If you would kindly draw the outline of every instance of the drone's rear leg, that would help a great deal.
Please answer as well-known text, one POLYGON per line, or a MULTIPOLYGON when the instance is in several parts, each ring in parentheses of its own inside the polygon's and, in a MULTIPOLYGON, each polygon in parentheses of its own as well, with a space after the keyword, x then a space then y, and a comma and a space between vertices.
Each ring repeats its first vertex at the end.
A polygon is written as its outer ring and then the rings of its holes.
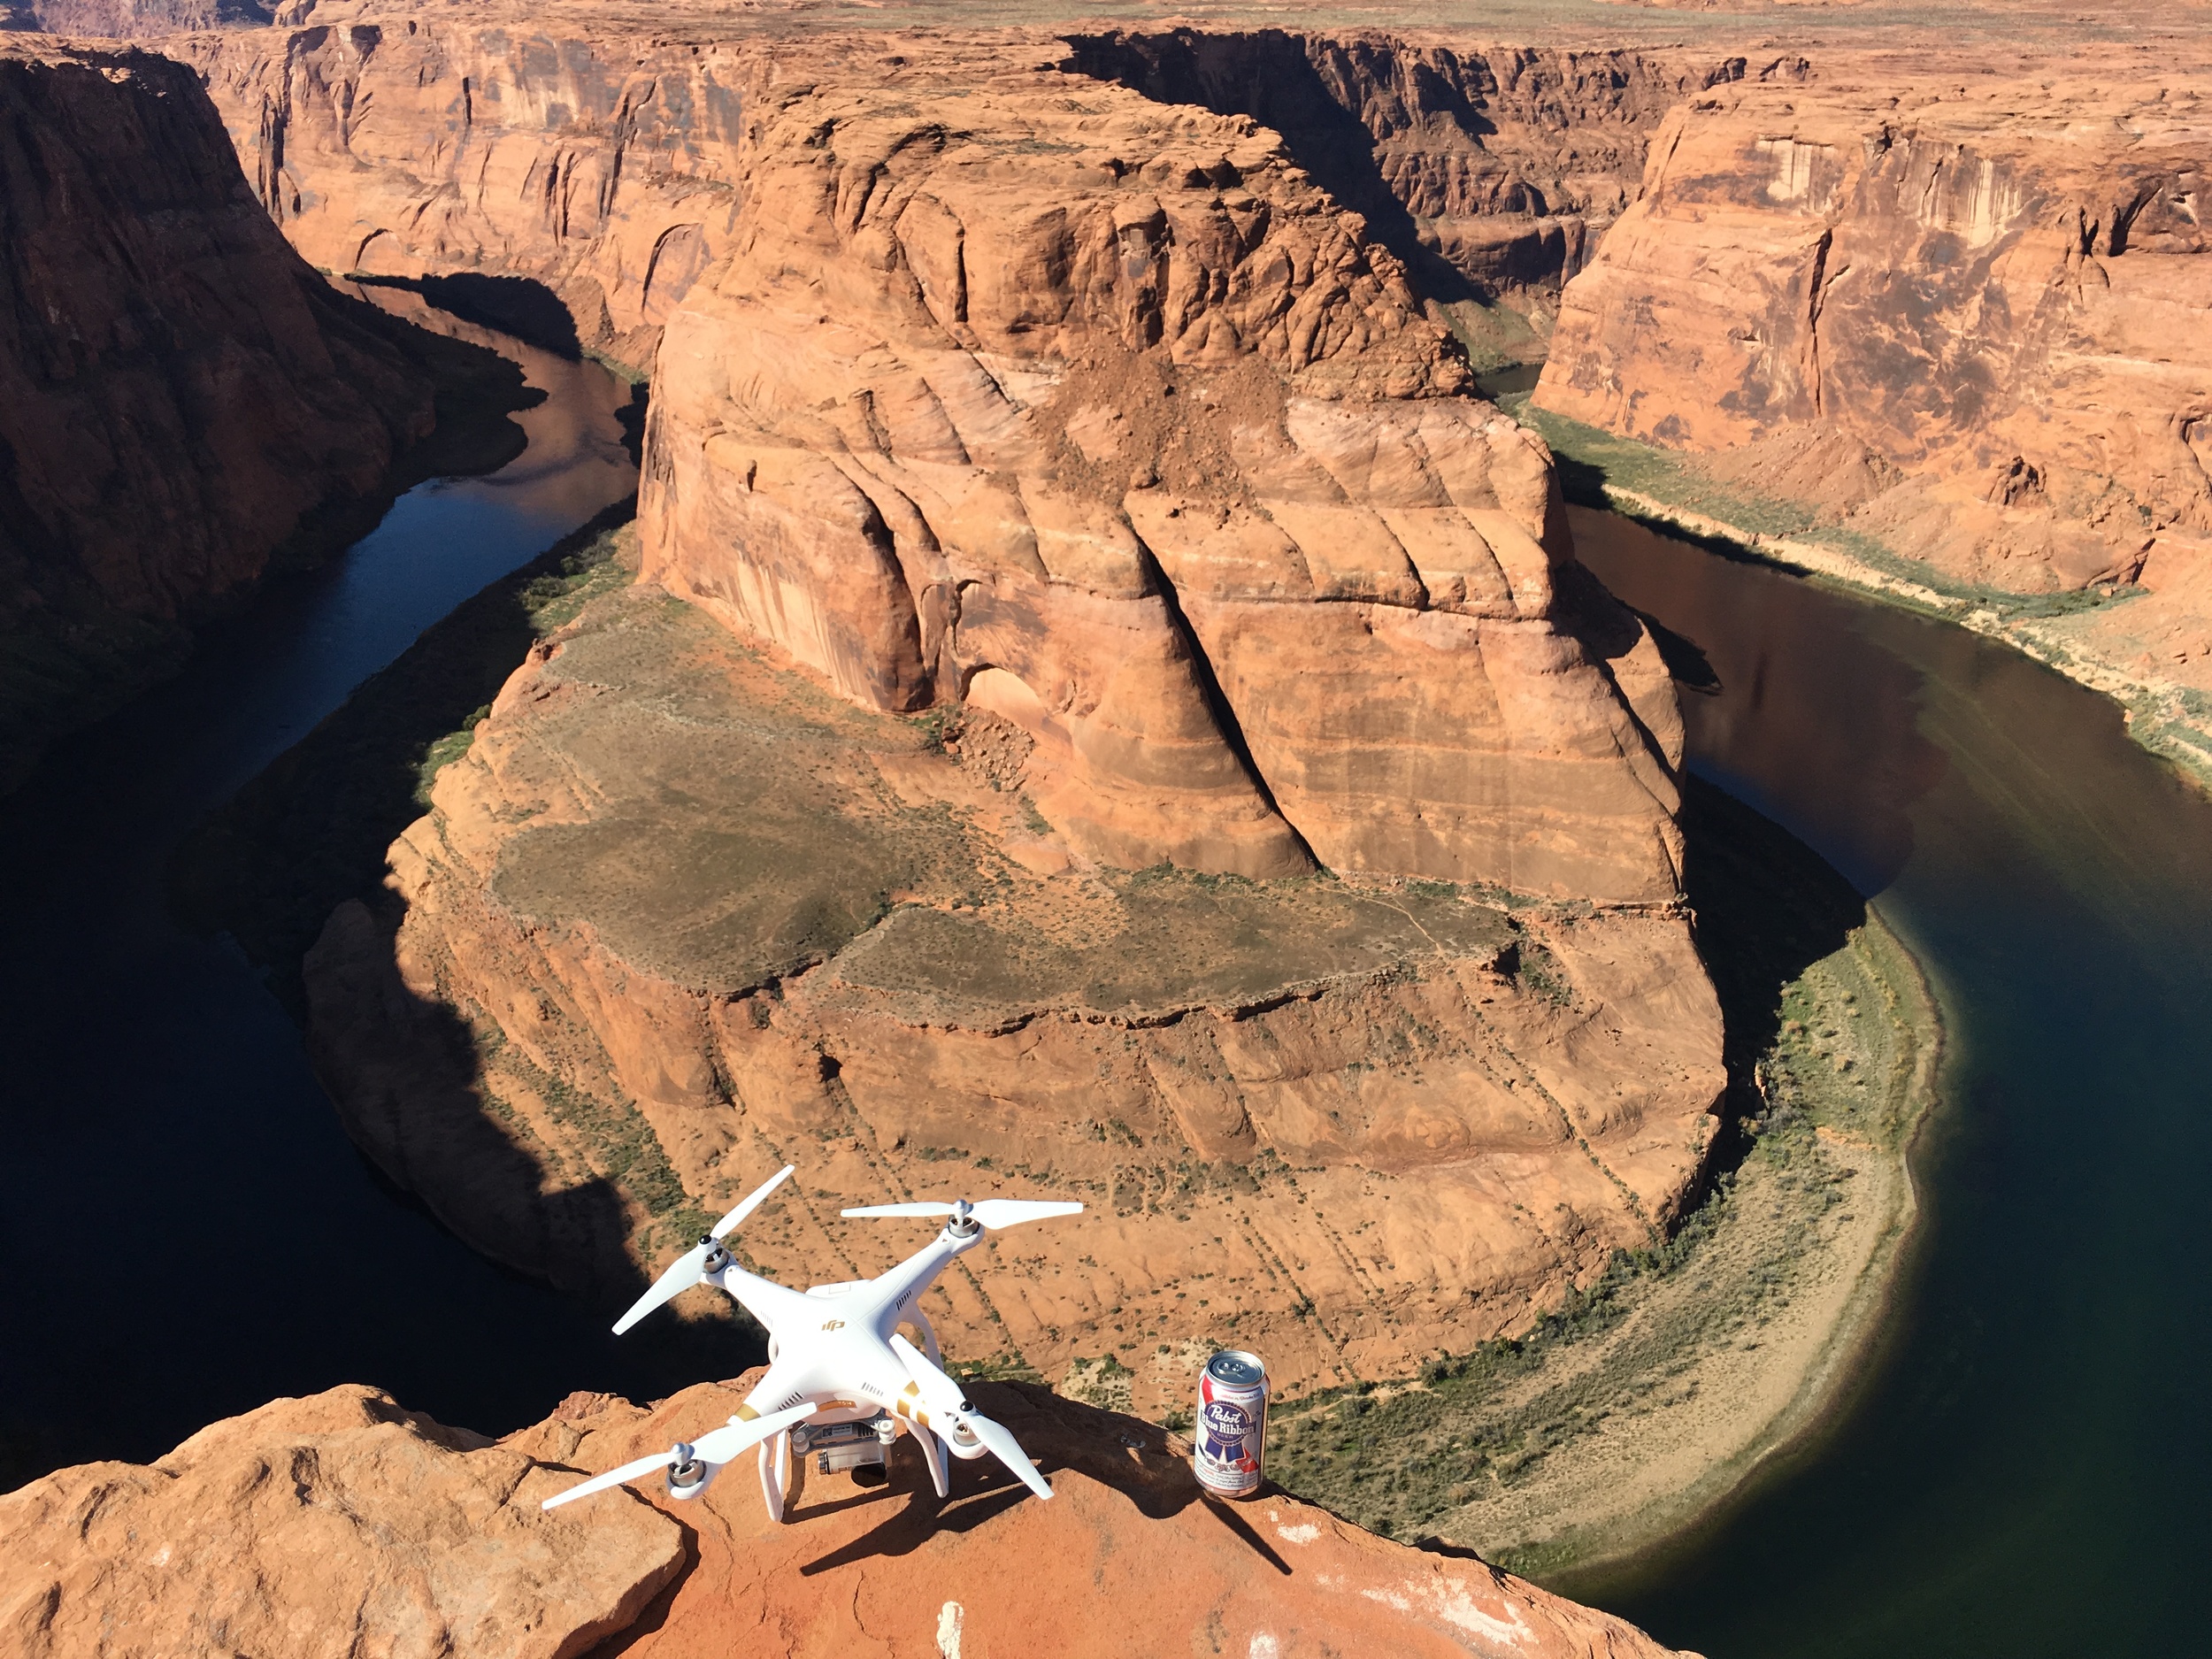
POLYGON ((902 1425, 917 1440, 927 1465, 935 1495, 941 1500, 949 1495, 947 1455, 936 1435, 927 1427, 911 1422, 902 1425))
POLYGON ((758 1454, 758 1465, 765 1509, 772 1522, 780 1524, 784 1519, 790 1467, 788 1431, 784 1431, 761 1444, 758 1454))

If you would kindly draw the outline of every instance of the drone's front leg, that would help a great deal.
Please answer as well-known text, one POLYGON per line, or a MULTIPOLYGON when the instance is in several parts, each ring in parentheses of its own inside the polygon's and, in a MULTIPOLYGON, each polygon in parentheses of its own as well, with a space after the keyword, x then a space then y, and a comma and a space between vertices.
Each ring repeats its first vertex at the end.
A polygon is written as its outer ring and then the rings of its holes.
POLYGON ((761 1444, 758 1455, 758 1465, 765 1509, 772 1523, 780 1524, 784 1520, 790 1466, 788 1430, 761 1444))

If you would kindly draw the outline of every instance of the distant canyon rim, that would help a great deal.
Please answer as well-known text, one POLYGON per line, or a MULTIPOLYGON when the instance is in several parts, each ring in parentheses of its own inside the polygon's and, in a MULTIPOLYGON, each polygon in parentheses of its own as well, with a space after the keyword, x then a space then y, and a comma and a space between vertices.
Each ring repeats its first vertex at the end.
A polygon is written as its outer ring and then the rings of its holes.
POLYGON ((2212 275, 2200 253, 2202 119, 2176 66, 2200 41, 2019 44, 1988 67, 1783 20, 1645 44, 1550 43, 1233 27, 805 31, 707 12, 319 4, 157 43, 201 78, 268 222, 324 273, 445 280, 489 318, 652 376, 632 587, 602 597, 524 664, 393 853, 390 889, 342 908, 308 961, 311 1045, 351 1133, 463 1236, 511 1263, 607 1297, 786 1158, 803 1191, 743 1242, 780 1276, 879 1254, 833 1217, 841 1204, 947 1188, 1073 1191, 1098 1211, 1082 1236, 1007 1241, 998 1274, 952 1284, 933 1314, 950 1345, 1059 1374, 1114 1354, 1152 1411, 1185 1392, 1190 1331, 1264 1348, 1291 1387, 1408 1374, 1425 1357, 1517 1330, 1620 1250, 1655 1241, 1699 1191, 1724 1095, 1720 1018, 1680 897, 1679 713, 1655 641, 1575 563, 1552 449, 1473 393, 1479 368, 1544 361, 1527 419, 1630 441, 1679 467, 1703 521, 1780 502, 1860 568, 2004 616, 2182 744, 2212 712, 2212 275))

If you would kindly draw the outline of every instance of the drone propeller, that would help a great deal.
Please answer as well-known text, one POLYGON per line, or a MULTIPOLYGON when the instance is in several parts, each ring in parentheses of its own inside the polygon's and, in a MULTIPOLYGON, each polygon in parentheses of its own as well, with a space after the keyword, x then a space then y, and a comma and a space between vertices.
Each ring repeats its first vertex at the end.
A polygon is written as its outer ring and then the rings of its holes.
POLYGON ((937 1420, 956 1430, 964 1427, 1041 1499, 1050 1500, 1054 1493, 1010 1431, 994 1420, 978 1414, 967 1401, 958 1383, 933 1363, 902 1335, 895 1333, 888 1339, 918 1387, 925 1406, 937 1420))
POLYGON ((578 1499, 666 1470, 672 1471, 700 1465, 704 1470, 726 1464, 748 1450, 811 1414, 818 1408, 810 1402, 747 1421, 733 1418, 726 1426, 709 1432, 693 1444, 678 1443, 667 1452, 635 1460, 588 1479, 541 1502, 541 1509, 549 1510, 578 1499))
POLYGON ((988 1199, 976 1204, 924 1202, 845 1209, 840 1213, 846 1217, 900 1217, 971 1218, 988 1230, 998 1230, 1029 1222, 1079 1213, 1085 1206, 1074 1202, 988 1199))
POLYGON ((622 1334, 652 1311, 717 1271, 728 1260, 728 1253, 719 1241, 733 1231, 795 1171, 788 1164, 728 1212, 699 1242, 669 1266, 643 1296, 639 1299, 613 1326, 614 1334, 622 1334))

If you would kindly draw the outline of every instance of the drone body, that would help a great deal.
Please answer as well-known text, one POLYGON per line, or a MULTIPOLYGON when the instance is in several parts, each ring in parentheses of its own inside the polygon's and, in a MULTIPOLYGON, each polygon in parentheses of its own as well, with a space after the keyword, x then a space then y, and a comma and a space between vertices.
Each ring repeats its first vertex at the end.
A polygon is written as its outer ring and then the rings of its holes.
POLYGON ((699 1244, 672 1264, 613 1328, 618 1335, 694 1284, 716 1285, 745 1308, 769 1333, 770 1368, 726 1425, 660 1454, 607 1471, 544 1502, 546 1509, 628 1481, 666 1471, 672 1498, 699 1497, 720 1470, 757 1447, 763 1493, 772 1519, 782 1520, 795 1429, 801 1448, 814 1433, 848 1447, 872 1433, 880 1446, 904 1432, 916 1438, 940 1498, 949 1493, 947 1454, 964 1459, 994 1455, 1041 1499, 1053 1494, 1009 1431, 971 1408, 958 1383, 941 1369, 938 1343, 918 1303, 947 1265, 979 1243, 987 1231, 1082 1210, 1079 1203, 993 1199, 979 1204, 908 1203, 844 1210, 846 1217, 922 1216, 951 1217, 930 1245, 874 1279, 795 1290, 745 1271, 721 1241, 794 1171, 788 1165, 732 1210, 699 1244), (899 1332, 902 1325, 915 1329, 925 1345, 919 1349, 899 1332))

